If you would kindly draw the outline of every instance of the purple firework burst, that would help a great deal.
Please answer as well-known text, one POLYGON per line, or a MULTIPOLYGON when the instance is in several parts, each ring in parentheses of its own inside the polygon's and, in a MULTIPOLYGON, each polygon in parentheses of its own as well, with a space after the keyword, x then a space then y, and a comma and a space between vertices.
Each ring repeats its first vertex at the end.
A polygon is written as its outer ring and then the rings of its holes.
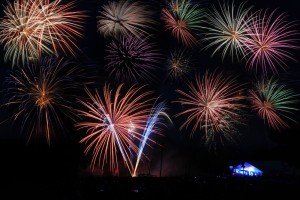
POLYGON ((138 80, 145 80, 150 81, 154 79, 154 72, 158 66, 161 58, 161 55, 153 43, 149 42, 147 37, 145 38, 138 38, 131 35, 127 37, 121 37, 119 41, 114 39, 110 44, 107 45, 105 60, 109 62, 106 64, 106 68, 109 72, 109 76, 114 76, 116 80, 134 82, 138 80))

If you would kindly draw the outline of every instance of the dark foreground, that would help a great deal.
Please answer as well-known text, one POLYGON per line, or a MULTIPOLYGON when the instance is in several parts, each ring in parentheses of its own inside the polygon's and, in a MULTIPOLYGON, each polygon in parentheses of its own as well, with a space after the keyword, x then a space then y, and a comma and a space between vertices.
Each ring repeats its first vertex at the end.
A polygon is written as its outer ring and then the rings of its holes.
POLYGON ((81 163, 75 148, 63 148, 55 150, 41 150, 41 148, 30 148, 26 146, 22 147, 22 143, 16 145, 16 141, 3 141, 0 145, 0 200, 21 200, 25 199, 34 200, 43 200, 47 199, 56 200, 104 200, 123 199, 154 200, 163 199, 167 200, 171 199, 192 200, 222 200, 226 199, 237 200, 249 199, 254 200, 258 199, 271 200, 278 199, 282 200, 299 199, 300 193, 300 177, 299 173, 291 173, 283 176, 243 177, 234 177, 227 175, 215 175, 203 173, 201 176, 193 177, 139 177, 135 178, 127 177, 97 177, 89 176, 82 172, 81 163))
POLYGON ((188 177, 183 178, 175 177, 166 177, 162 178, 154 177, 121 178, 111 177, 102 178, 96 177, 84 177, 65 180, 61 179, 53 179, 49 178, 43 179, 43 177, 31 179, 16 179, 12 180, 8 179, 2 182, 0 199, 58 199, 91 200, 114 199, 137 199, 141 200, 146 199, 197 199, 201 200, 212 199, 256 199, 264 197, 268 199, 298 199, 300 194, 299 177, 272 178, 258 177, 248 177, 212 176, 210 177, 188 177))

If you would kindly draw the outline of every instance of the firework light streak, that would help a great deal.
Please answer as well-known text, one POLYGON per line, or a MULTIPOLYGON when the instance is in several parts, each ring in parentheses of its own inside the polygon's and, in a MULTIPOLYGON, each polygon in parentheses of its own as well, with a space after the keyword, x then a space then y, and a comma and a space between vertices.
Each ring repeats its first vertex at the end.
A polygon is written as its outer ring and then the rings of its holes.
POLYGON ((155 47, 153 43, 148 42, 147 38, 141 39, 131 35, 127 37, 121 37, 120 41, 113 40, 111 43, 107 45, 105 60, 107 60, 106 69, 110 71, 109 76, 115 77, 115 80, 137 82, 137 80, 145 80, 149 81, 153 80, 155 76, 153 72, 158 68, 158 65, 161 59, 161 55, 155 47))
POLYGON ((249 95, 250 93, 250 100, 252 109, 257 112, 258 116, 262 119, 272 128, 278 130, 282 128, 288 128, 289 126, 284 120, 284 118, 295 121, 287 115, 291 114, 294 111, 299 110, 294 107, 292 107, 293 103, 294 105, 298 102, 297 100, 299 95, 295 94, 293 90, 287 88, 286 85, 280 84, 278 80, 273 77, 272 76, 269 80, 263 79, 257 82, 255 90, 250 90, 249 95))
POLYGON ((294 44, 298 40, 294 38, 298 33, 295 28, 295 23, 286 21, 287 15, 283 13, 277 16, 275 14, 275 10, 268 14, 267 9, 265 12, 261 11, 256 13, 254 17, 251 18, 248 29, 248 36, 244 43, 245 49, 245 58, 247 61, 247 65, 251 71, 252 70, 255 69, 256 72, 260 72, 259 69, 261 69, 264 74, 268 73, 269 69, 274 73, 278 73, 277 68, 280 67, 284 69, 288 68, 286 61, 290 60, 295 61, 295 59, 292 54, 289 50, 300 48, 294 44))
POLYGON ((198 32, 201 28, 200 24, 202 20, 204 13, 203 8, 202 10, 198 4, 194 4, 189 0, 171 0, 168 10, 167 8, 162 8, 162 19, 165 23, 166 29, 171 31, 172 36, 176 38, 180 42, 189 47, 195 46, 198 42, 193 32, 198 32))
POLYGON ((82 37, 81 31, 82 27, 80 24, 85 16, 79 11, 71 11, 74 7, 74 1, 64 5, 60 5, 61 0, 55 0, 51 2, 48 0, 16 0, 13 4, 10 3, 4 8, 5 18, 0 21, 0 42, 4 44, 5 54, 5 60, 9 60, 12 61, 12 66, 24 65, 33 60, 37 60, 41 57, 42 53, 59 56, 58 48, 59 49, 66 53, 68 51, 75 55, 75 53, 72 47, 78 48, 74 41, 76 36, 82 37))
POLYGON ((111 119, 109 115, 105 113, 105 109, 104 111, 100 106, 99 111, 103 113, 104 113, 105 119, 104 123, 107 123, 108 124, 107 129, 106 131, 111 132, 117 143, 117 147, 118 146, 124 161, 128 168, 129 169, 130 169, 128 165, 128 161, 124 150, 123 151, 123 147, 121 143, 118 135, 114 126, 114 124, 111 119))
POLYGON ((180 103, 185 110, 175 115, 177 117, 183 115, 188 115, 186 121, 181 125, 180 130, 184 127, 189 127, 193 123, 192 133, 194 133, 197 128, 205 130, 205 137, 207 138, 209 129, 215 132, 222 132, 226 128, 230 128, 231 123, 226 120, 225 115, 233 119, 237 119, 239 115, 238 113, 241 109, 244 106, 238 102, 245 98, 241 95, 242 91, 240 86, 232 76, 225 75, 222 73, 209 73, 207 70, 204 77, 196 76, 196 83, 191 83, 188 85, 189 91, 185 92, 181 90, 177 90, 178 93, 182 95, 176 102, 180 103))
POLYGON ((117 2, 110 2, 106 5, 102 6, 103 10, 99 12, 98 21, 97 23, 98 31, 106 37, 109 36, 117 38, 120 36, 128 36, 130 33, 136 37, 140 37, 141 34, 146 35, 148 30, 154 22, 150 17, 151 16, 151 12, 145 4, 140 2, 134 2, 123 0, 117 2))
POLYGON ((112 173, 114 171, 119 172, 118 161, 118 153, 121 153, 122 158, 127 168, 131 174, 133 170, 133 165, 130 156, 133 151, 136 155, 139 149, 132 139, 140 140, 142 132, 147 121, 148 115, 150 111, 149 107, 152 100, 150 97, 151 92, 143 92, 141 91, 144 87, 137 88, 133 86, 122 96, 121 91, 123 85, 119 85, 114 94, 107 84, 104 86, 102 98, 97 91, 94 96, 87 88, 86 91, 89 98, 88 102, 81 100, 78 101, 89 111, 79 110, 81 116, 86 117, 86 121, 79 122, 75 125, 80 129, 86 129, 86 136, 81 139, 79 143, 84 143, 87 145, 85 151, 86 154, 92 152, 91 168, 94 168, 97 163, 100 165, 103 171, 105 162, 109 162, 109 168, 112 173))
MULTIPOLYGON (((128 133, 130 137, 130 140, 133 141, 134 139, 132 134, 132 130, 133 131, 135 127, 134 128, 134 124, 132 124, 131 120, 130 123, 128 130, 128 133)), ((133 159, 133 155, 132 148, 133 147, 129 146, 130 159, 132 160, 133 159)))
POLYGON ((247 27, 252 17, 249 14, 251 7, 245 9, 245 3, 240 4, 236 10, 236 8, 233 1, 232 4, 219 4, 219 10, 214 5, 206 18, 207 27, 205 27, 207 31, 203 40, 209 43, 205 48, 206 49, 216 46, 215 50, 213 51, 212 55, 213 57, 217 51, 222 51, 222 57, 224 60, 225 55, 229 53, 233 60, 235 54, 237 58, 244 54, 243 43, 246 38, 247 34, 247 27))
MULTIPOLYGON (((160 119, 159 116, 162 115, 164 115, 172 124, 172 121, 169 116, 165 113, 165 104, 166 103, 162 102, 158 104, 151 110, 150 116, 148 120, 142 135, 142 140, 140 141, 139 148, 137 156, 137 158, 134 170, 132 176, 134 177, 136 176, 136 172, 139 165, 140 160, 145 146, 146 145, 148 140, 151 133, 155 132, 154 129, 155 125, 156 126, 160 119)), ((154 142, 153 140, 150 141, 154 142)))
POLYGON ((68 69, 72 63, 68 61, 63 61, 63 59, 56 59, 46 58, 36 63, 22 68, 21 68, 13 72, 6 80, 8 85, 6 94, 8 97, 5 101, 5 106, 13 105, 17 106, 14 116, 15 119, 22 118, 22 130, 24 130, 27 126, 29 135, 28 140, 29 141, 34 137, 40 137, 45 136, 48 145, 50 145, 51 139, 54 135, 56 125, 63 131, 62 116, 73 119, 74 114, 72 110, 71 103, 69 100, 72 95, 70 93, 77 85, 74 78, 77 76, 79 71, 72 64, 72 69, 68 69))

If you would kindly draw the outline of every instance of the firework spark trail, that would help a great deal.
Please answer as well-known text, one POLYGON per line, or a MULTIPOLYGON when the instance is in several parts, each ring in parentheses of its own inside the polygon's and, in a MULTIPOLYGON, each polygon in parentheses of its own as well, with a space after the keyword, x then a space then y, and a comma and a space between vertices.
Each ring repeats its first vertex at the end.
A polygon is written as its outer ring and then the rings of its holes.
POLYGON ((288 128, 289 126, 284 119, 285 118, 289 120, 294 121, 289 115, 294 111, 299 110, 292 106, 295 105, 299 96, 298 94, 295 94, 293 90, 287 88, 286 85, 280 85, 278 80, 273 77, 269 79, 263 79, 257 82, 255 90, 249 90, 251 106, 254 111, 257 112, 258 116, 262 119, 272 128, 276 130, 280 130, 282 128, 288 128))
POLYGON ((72 55, 76 55, 72 47, 78 48, 74 41, 76 36, 81 37, 83 35, 79 32, 83 29, 81 25, 82 19, 86 16, 80 11, 70 11, 74 6, 74 1, 64 5, 60 5, 61 0, 55 0, 51 2, 48 0, 15 0, 14 4, 9 3, 4 9, 5 16, 0 23, 0 42, 4 44, 5 54, 5 60, 9 60, 12 61, 12 66, 19 66, 40 58, 43 53, 50 55, 59 55, 58 49, 62 50, 64 53, 71 52, 72 55))
POLYGON ((216 47, 212 54, 213 57, 218 51, 222 51, 222 57, 223 61, 228 52, 232 59, 236 56, 237 59, 244 54, 243 44, 247 36, 248 25, 251 21, 251 17, 250 13, 251 7, 246 8, 244 3, 240 4, 237 8, 235 6, 233 1, 231 4, 227 3, 222 5, 219 2, 219 9, 214 6, 207 16, 206 24, 208 24, 204 27, 206 30, 205 36, 202 41, 208 42, 208 45, 204 48, 207 49, 212 47, 216 47))
POLYGON ((224 73, 215 73, 217 72, 209 73, 207 70, 204 77, 196 76, 196 83, 190 83, 188 86, 190 91, 186 92, 181 90, 177 90, 178 93, 182 95, 176 102, 180 103, 182 106, 186 106, 183 111, 175 115, 177 117, 183 115, 188 115, 187 120, 181 125, 180 130, 184 127, 188 127, 194 122, 192 133, 194 133, 198 127, 205 130, 205 136, 208 137, 208 131, 210 128, 214 132, 222 132, 223 127, 230 127, 230 123, 223 116, 229 116, 233 119, 237 119, 238 115, 238 112, 243 106, 239 101, 245 98, 241 95, 242 91, 241 85, 237 83, 235 79, 231 76, 224 75, 224 73), (220 120, 224 120, 221 124, 220 120))
POLYGON ((133 139, 141 140, 141 133, 146 123, 150 110, 150 103, 153 99, 150 97, 151 91, 141 93, 144 87, 138 87, 132 86, 123 96, 121 92, 123 85, 120 84, 114 94, 107 84, 103 90, 103 98, 96 92, 95 96, 87 89, 86 89, 89 99, 89 101, 78 100, 87 110, 79 110, 80 115, 87 118, 86 120, 78 123, 75 125, 80 129, 86 129, 86 136, 81 139, 79 143, 84 143, 87 145, 85 151, 86 154, 92 152, 91 165, 93 169, 98 161, 103 171, 104 165, 108 160, 111 173, 115 170, 118 174, 119 169, 118 164, 118 152, 120 152, 123 160, 128 170, 131 174, 133 170, 132 160, 130 158, 131 151, 138 153, 138 146, 133 141, 133 139), (130 128, 134 125, 134 129, 130 128))
POLYGON ((266 74, 270 73, 269 70, 273 73, 278 73, 278 68, 286 69, 288 66, 286 62, 290 60, 291 61, 296 61, 296 60, 290 50, 297 49, 300 49, 296 44, 297 40, 299 40, 294 37, 300 33, 295 29, 295 22, 291 22, 287 21, 287 15, 283 13, 277 16, 275 15, 276 9, 269 14, 267 9, 265 12, 262 11, 255 13, 255 16, 251 18, 251 20, 248 26, 248 36, 244 43, 245 55, 244 57, 247 61, 247 65, 250 70, 254 70, 257 72, 261 72, 260 69, 262 70, 262 73, 266 74))
MULTIPOLYGON (((137 153, 137 158, 134 170, 132 174, 133 178, 134 177, 136 176, 136 172, 139 165, 140 160, 145 146, 146 145, 150 135, 155 130, 153 130, 155 126, 159 121, 160 120, 159 116, 162 115, 164 115, 172 124, 172 121, 169 116, 165 113, 165 102, 162 102, 158 104, 151 110, 150 116, 148 120, 142 135, 142 140, 140 141, 138 155, 137 153)), ((150 141, 154 142, 153 140, 150 141)))
POLYGON ((193 32, 198 32, 201 28, 201 23, 203 19, 204 10, 197 4, 193 4, 191 0, 171 0, 169 8, 162 8, 162 19, 165 23, 166 29, 171 31, 172 36, 176 38, 180 42, 188 47, 192 47, 198 44, 198 40, 193 32))

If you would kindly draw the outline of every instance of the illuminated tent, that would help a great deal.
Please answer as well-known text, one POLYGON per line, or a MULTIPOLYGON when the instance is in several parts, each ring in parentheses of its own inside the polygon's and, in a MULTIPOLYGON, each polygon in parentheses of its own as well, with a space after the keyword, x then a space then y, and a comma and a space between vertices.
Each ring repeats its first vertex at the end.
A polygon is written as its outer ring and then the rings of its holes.
POLYGON ((236 175, 249 176, 262 176, 263 172, 249 163, 248 162, 244 162, 246 163, 238 165, 237 166, 232 168, 232 175, 236 175))

